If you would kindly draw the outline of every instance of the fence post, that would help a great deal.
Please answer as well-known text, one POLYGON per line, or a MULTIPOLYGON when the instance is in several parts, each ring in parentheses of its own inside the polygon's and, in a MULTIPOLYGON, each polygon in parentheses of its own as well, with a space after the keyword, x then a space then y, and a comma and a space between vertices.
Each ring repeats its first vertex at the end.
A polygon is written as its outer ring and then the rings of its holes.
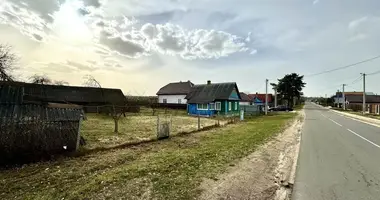
POLYGON ((170 131, 169 132, 173 131, 172 130, 172 115, 170 115, 170 131))
POLYGON ((157 139, 159 136, 159 126, 160 122, 159 115, 157 115, 157 139))
POLYGON ((83 115, 81 114, 79 121, 78 128, 77 138, 75 151, 78 151, 80 146, 80 134, 82 119, 83 115))
POLYGON ((198 112, 198 130, 202 129, 201 128, 200 119, 200 114, 198 112))

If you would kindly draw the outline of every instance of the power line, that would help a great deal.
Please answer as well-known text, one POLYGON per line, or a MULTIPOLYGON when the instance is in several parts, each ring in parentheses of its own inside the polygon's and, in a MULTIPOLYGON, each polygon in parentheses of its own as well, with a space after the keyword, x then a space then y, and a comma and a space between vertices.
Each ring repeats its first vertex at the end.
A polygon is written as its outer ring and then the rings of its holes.
POLYGON ((351 85, 356 83, 362 80, 362 78, 364 77, 360 76, 351 83, 349 84, 351 85))
POLYGON ((323 71, 318 73, 307 75, 304 76, 306 77, 310 77, 319 75, 327 73, 336 71, 344 69, 351 67, 367 62, 380 58, 380 55, 374 57, 364 60, 363 60, 359 62, 355 63, 340 67, 329 70, 323 71))
POLYGON ((380 69, 379 71, 376 71, 372 73, 366 74, 368 76, 378 74, 380 73, 380 69))

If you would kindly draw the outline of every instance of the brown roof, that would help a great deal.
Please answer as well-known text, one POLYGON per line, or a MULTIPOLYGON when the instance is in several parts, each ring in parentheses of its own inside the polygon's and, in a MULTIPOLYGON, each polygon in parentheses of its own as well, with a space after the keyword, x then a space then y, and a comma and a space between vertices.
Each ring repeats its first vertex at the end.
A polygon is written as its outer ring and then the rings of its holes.
POLYGON ((66 103, 78 104, 80 105, 93 104, 97 105, 104 104, 121 105, 125 105, 125 97, 120 89, 100 88, 85 87, 69 86, 47 85, 35 84, 20 82, 8 82, 0 81, 0 87, 22 88, 23 94, 23 102, 43 102, 66 103))
MULTIPOLYGON (((346 95, 345 97, 347 102, 348 101, 350 103, 362 103, 363 101, 363 96, 355 95, 346 95)), ((366 103, 380 103, 380 95, 366 95, 366 103)))
POLYGON ((240 92, 241 99, 240 102, 251 102, 252 100, 246 93, 242 92, 240 92))
POLYGON ((186 95, 190 92, 191 88, 195 85, 192 82, 188 81, 186 82, 180 82, 170 83, 161 88, 160 89, 157 93, 157 95, 186 95))

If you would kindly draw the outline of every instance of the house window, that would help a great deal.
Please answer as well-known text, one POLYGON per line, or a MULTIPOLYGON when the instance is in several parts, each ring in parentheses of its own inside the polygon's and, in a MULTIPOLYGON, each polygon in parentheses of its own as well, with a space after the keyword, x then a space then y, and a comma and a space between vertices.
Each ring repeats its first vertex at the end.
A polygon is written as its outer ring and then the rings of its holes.
POLYGON ((215 103, 210 103, 210 110, 215 110, 215 103))
POLYGON ((238 108, 238 104, 239 103, 235 102, 235 110, 239 109, 238 108))
POLYGON ((181 99, 178 99, 178 104, 181 104, 181 99))
POLYGON ((208 110, 208 104, 197 104, 197 110, 208 110))
POLYGON ((232 102, 229 102, 228 108, 229 106, 228 110, 231 111, 232 109, 232 102))
POLYGON ((215 105, 215 110, 216 110, 220 111, 221 109, 221 102, 216 102, 215 105))
POLYGON ((167 99, 163 99, 163 103, 167 103, 167 99))

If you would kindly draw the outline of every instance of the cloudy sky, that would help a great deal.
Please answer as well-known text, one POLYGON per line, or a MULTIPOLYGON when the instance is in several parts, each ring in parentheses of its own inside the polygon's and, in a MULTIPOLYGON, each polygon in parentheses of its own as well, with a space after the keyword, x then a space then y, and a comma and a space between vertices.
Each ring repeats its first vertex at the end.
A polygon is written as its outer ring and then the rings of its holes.
MULTIPOLYGON (((361 90, 361 82, 356 80, 362 72, 369 73, 380 70, 380 59, 343 70, 316 76, 307 75, 346 65, 380 55, 380 0, 187 0, 19 0, 0 0, 0 43, 10 44, 20 57, 16 73, 22 80, 34 74, 44 74, 55 80, 64 80, 73 85, 82 85, 84 75, 91 74, 105 87, 121 88, 125 94, 140 95, 154 95, 158 89, 169 82, 190 80, 195 83, 204 83, 208 80, 215 82, 237 82, 240 90, 248 92, 264 91, 264 84, 266 77, 272 82, 288 73, 296 72, 305 76, 306 86, 305 91, 306 95, 319 95, 332 94, 343 83, 349 84, 346 90, 361 90)), ((367 77, 367 91, 380 92, 378 85, 380 74, 367 77)))

